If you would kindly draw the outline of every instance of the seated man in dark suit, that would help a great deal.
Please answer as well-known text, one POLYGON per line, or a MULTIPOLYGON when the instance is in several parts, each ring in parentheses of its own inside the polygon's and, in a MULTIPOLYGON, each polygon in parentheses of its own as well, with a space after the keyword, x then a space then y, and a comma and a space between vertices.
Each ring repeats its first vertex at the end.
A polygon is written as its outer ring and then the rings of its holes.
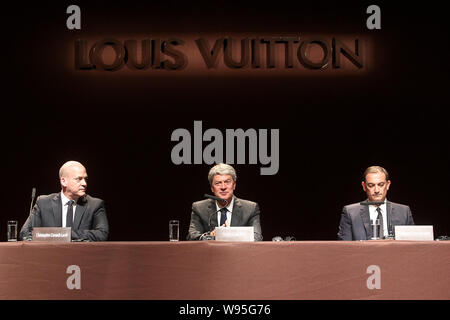
POLYGON ((103 200, 86 195, 87 183, 87 175, 85 167, 81 163, 74 161, 68 161, 60 169, 59 173, 61 188, 61 192, 38 197, 35 205, 31 213, 20 232, 20 239, 32 239, 32 227, 71 227, 71 234, 72 240, 99 241, 105 241, 108 237, 109 229, 103 200))
MULTIPOLYGON (((218 164, 209 171, 208 179, 212 190, 215 196, 226 200, 227 202, 209 199, 200 201, 193 203, 189 232, 186 240, 199 240, 205 234, 212 230, 217 226, 254 226, 254 237, 255 241, 263 241, 260 223, 260 211, 257 203, 235 197, 234 192, 236 185, 237 176, 233 167, 227 164, 218 164), (228 204, 225 208, 226 202, 228 204)), ((214 230, 210 233, 214 237, 214 230)))
POLYGON ((391 202, 386 200, 387 193, 391 184, 388 173, 384 168, 377 166, 371 166, 365 170, 362 185, 364 191, 366 192, 369 202, 384 202, 380 205, 362 205, 358 203, 345 206, 342 213, 339 227, 338 238, 341 240, 367 240, 372 238, 372 232, 370 226, 370 220, 381 219, 381 238, 387 237, 394 229, 394 225, 413 225, 414 223, 410 208, 408 206, 391 202))

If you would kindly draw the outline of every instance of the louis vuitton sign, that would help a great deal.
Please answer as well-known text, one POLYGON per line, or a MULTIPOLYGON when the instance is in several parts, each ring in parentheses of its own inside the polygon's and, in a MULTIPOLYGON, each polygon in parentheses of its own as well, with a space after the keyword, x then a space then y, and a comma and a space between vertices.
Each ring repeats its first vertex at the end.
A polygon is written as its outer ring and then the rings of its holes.
POLYGON ((188 70, 196 72, 228 70, 256 70, 263 71, 284 70, 299 71, 336 70, 347 69, 355 72, 364 69, 366 50, 369 43, 366 39, 352 36, 294 35, 283 35, 279 36, 267 35, 254 36, 244 35, 226 35, 219 37, 187 35, 185 37, 165 36, 152 37, 132 36, 122 39, 111 37, 100 39, 76 39, 73 44, 74 64, 75 70, 117 71, 121 70, 154 72, 158 70, 169 71, 177 71, 188 70))

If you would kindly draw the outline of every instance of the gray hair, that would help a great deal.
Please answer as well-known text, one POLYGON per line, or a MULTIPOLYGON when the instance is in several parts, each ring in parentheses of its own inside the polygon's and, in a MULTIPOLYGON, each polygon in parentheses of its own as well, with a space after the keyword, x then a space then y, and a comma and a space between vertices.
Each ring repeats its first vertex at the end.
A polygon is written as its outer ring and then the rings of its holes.
POLYGON ((220 163, 210 169, 208 176, 208 178, 210 185, 212 185, 213 177, 216 175, 231 175, 235 183, 237 179, 237 175, 235 169, 231 166, 227 164, 221 163, 220 163))
POLYGON ((369 166, 365 171, 363 176, 363 180, 365 183, 367 174, 372 173, 380 173, 380 172, 385 174, 386 180, 387 182, 389 179, 389 175, 387 171, 387 170, 380 166, 369 166))

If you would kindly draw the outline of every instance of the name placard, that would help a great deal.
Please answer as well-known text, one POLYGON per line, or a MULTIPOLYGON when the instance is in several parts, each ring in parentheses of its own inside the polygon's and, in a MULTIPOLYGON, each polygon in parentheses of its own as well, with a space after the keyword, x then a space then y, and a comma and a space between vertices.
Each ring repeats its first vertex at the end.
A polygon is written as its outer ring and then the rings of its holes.
POLYGON ((33 238, 33 241, 60 242, 71 242, 71 227, 35 227, 32 234, 33 238))
POLYGON ((216 233, 215 234, 215 240, 220 241, 254 241, 254 228, 253 226, 251 227, 219 227, 215 228, 216 233))
POLYGON ((404 240, 427 241, 433 241, 434 237, 433 226, 431 225, 418 226, 414 225, 406 225, 404 226, 395 226, 395 240, 404 240))

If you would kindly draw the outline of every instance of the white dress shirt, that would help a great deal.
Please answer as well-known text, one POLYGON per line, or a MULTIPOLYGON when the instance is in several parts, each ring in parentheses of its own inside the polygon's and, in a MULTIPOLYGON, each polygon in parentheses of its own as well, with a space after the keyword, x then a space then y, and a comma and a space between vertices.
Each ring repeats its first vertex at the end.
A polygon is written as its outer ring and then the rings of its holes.
MULTIPOLYGON (((381 210, 381 212, 383 219, 383 233, 384 237, 387 237, 388 236, 387 217, 387 208, 386 201, 387 201, 386 198, 383 204, 379 206, 381 210)), ((371 205, 369 205, 370 220, 376 220, 378 215, 377 208, 377 206, 371 205)))
MULTIPOLYGON (((66 227, 66 220, 68 208, 68 203, 70 200, 70 199, 66 197, 62 191, 61 192, 62 210, 62 227, 66 227)), ((73 222, 75 218, 76 202, 76 200, 72 205, 73 209, 73 222)))
MULTIPOLYGON (((225 223, 225 224, 228 228, 231 224, 232 210, 234 203, 234 195, 232 199, 226 208, 228 210, 226 214, 227 214, 227 219, 225 223)), ((220 223, 221 212, 219 211, 217 213, 217 221, 220 223)), ((216 200, 216 209, 219 210, 220 210, 221 209, 216 200)))

